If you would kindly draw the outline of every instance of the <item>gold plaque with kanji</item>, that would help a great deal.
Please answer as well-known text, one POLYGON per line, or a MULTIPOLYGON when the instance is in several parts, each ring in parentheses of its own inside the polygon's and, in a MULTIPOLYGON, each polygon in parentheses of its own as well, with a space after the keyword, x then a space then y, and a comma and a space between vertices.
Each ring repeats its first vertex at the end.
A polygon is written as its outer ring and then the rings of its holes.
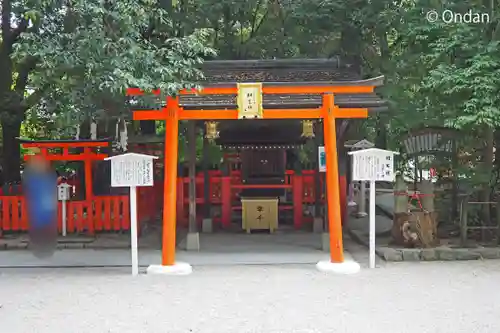
POLYGON ((242 226, 249 234, 251 230, 268 230, 272 232, 278 228, 278 198, 241 198, 242 206, 242 226))
POLYGON ((237 83, 238 91, 237 101, 238 107, 238 119, 258 119, 263 117, 262 96, 262 83, 237 83))

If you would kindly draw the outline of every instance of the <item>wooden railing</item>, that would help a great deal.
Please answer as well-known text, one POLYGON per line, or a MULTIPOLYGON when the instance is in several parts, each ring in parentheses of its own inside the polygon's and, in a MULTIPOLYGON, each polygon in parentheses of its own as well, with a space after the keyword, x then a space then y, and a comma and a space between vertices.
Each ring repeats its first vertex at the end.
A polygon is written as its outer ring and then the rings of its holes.
MULTIPOLYGON (((113 231, 128 230, 130 227, 129 196, 100 196, 93 198, 92 205, 92 209, 89 209, 89 203, 85 201, 69 201, 66 203, 67 207, 67 233, 79 232, 108 231, 113 231)), ((0 231, 27 231, 29 227, 29 219, 25 200, 23 196, 0 196, 0 231)), ((58 214, 58 229, 62 231, 62 203, 59 201, 58 214)))
MULTIPOLYGON (((246 185, 241 182, 240 170, 233 170, 229 176, 223 176, 221 171, 209 171, 209 195, 210 205, 220 205, 220 215, 211 217, 218 222, 227 227, 231 222, 232 210, 241 210, 241 204, 239 204, 239 194, 245 188, 256 187, 251 185, 246 185)), ((311 217, 304 216, 304 205, 314 205, 316 201, 314 170, 303 170, 301 174, 296 174, 291 170, 286 170, 285 183, 278 185, 266 185, 260 187, 271 188, 284 188, 292 198, 287 204, 280 204, 279 210, 293 210, 294 227, 300 228, 304 222, 308 222, 312 221, 311 217)), ((177 210, 178 222, 186 225, 188 220, 189 192, 189 177, 179 177, 177 183, 177 210)), ((200 206, 205 204, 204 191, 204 177, 202 173, 196 175, 196 205, 200 206)), ((347 186, 345 176, 340 177, 341 188, 340 192, 342 212, 342 216, 345 216, 346 208, 347 186)), ((321 190, 318 194, 320 197, 320 203, 323 204, 325 199, 325 192, 321 190)), ((320 189, 324 188, 323 177, 320 177, 320 189)), ((203 216, 199 214, 197 218, 200 222, 203 216)))
MULTIPOLYGON (((112 231, 126 230, 130 229, 129 204, 129 195, 111 195, 107 196, 93 196, 91 210, 89 202, 72 200, 67 202, 67 233, 77 232, 112 231)), ((279 206, 281 211, 293 211, 294 227, 299 228, 305 223, 312 222, 312 217, 304 214, 304 205, 314 205, 316 201, 316 195, 320 195, 320 204, 324 203, 325 195, 323 191, 315 193, 314 170, 305 170, 300 174, 295 174, 294 171, 288 170, 285 177, 285 182, 277 187, 287 189, 289 200, 279 206)), ((220 206, 220 214, 213 216, 214 222, 219 223, 223 226, 228 226, 231 222, 232 211, 242 209, 239 200, 239 193, 249 185, 242 184, 239 170, 233 170, 229 176, 223 176, 221 171, 209 171, 209 195, 210 205, 220 206)), ((12 195, 4 195, 0 194, 0 231, 28 231, 29 224, 24 197, 18 194, 12 195)), ((153 187, 143 187, 138 189, 138 222, 143 223, 160 217, 163 204, 163 181, 157 181, 153 187)), ((179 224, 187 224, 189 199, 188 195, 189 177, 179 177, 177 183, 177 215, 179 224)), ((196 176, 196 203, 199 208, 205 204, 204 191, 204 177, 202 172, 196 176)), ((346 184, 345 177, 340 177, 342 216, 345 216, 346 204, 346 184)), ((60 231, 62 227, 61 203, 59 203, 58 221, 60 231)), ((197 209, 199 213, 197 218, 201 223, 202 215, 202 209, 197 209)), ((320 189, 324 188, 323 177, 320 177, 320 189)), ((266 189, 274 187, 266 185, 266 189)))

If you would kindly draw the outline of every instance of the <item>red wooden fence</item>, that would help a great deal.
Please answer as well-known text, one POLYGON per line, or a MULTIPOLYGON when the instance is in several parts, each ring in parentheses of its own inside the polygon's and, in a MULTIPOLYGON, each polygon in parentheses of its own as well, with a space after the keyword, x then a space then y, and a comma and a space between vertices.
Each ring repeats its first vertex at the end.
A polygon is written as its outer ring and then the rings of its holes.
MULTIPOLYGON (((112 231, 126 230, 130 229, 129 204, 129 199, 128 195, 114 196, 93 196, 93 210, 89 210, 89 204, 85 201, 67 201, 67 233, 77 232, 112 231)), ((226 226, 230 224, 232 211, 241 209, 241 204, 235 204, 242 189, 249 186, 241 183, 240 170, 233 170, 230 176, 223 176, 221 171, 209 171, 209 187, 210 203, 221 207, 219 216, 214 216, 214 221, 226 226)), ((292 201, 287 205, 280 205, 280 210, 288 210, 293 211, 293 218, 295 227, 299 228, 305 223, 311 222, 312 218, 303 214, 303 205, 314 205, 316 196, 314 184, 314 170, 304 170, 301 175, 295 175, 293 171, 287 170, 285 179, 285 183, 278 186, 291 192, 292 201)), ((10 196, 0 194, 0 231, 24 231, 28 229, 28 220, 24 198, 17 195, 10 196)), ((143 187, 138 189, 138 222, 152 220, 160 215, 163 204, 163 185, 161 181, 157 181, 153 187, 143 187)), ((188 178, 179 177, 177 189, 177 212, 179 224, 187 224, 189 199, 188 194, 188 178)), ((198 206, 204 204, 204 195, 203 186, 204 180, 203 173, 199 173, 196 178, 196 202, 198 206)), ((341 187, 341 196, 342 216, 345 216, 346 206, 346 179, 342 175, 340 179, 341 187)), ((58 221, 60 231, 62 227, 61 203, 59 203, 58 221)), ((325 196, 322 190, 320 194, 320 203, 324 202, 325 196)), ((323 177, 321 177, 321 188, 323 188, 323 177)), ((201 214, 197 217, 201 221, 201 214)))
MULTIPOLYGON (((235 204, 238 200, 239 194, 243 188, 258 187, 267 188, 272 186, 266 185, 246 185, 241 182, 240 170, 235 170, 231 171, 230 176, 223 176, 220 170, 209 171, 209 189, 210 203, 213 205, 221 205, 221 211, 220 216, 213 217, 214 221, 218 222, 227 227, 230 223, 232 210, 241 210, 241 204, 235 204)), ((293 170, 286 170, 285 184, 273 186, 276 188, 283 188, 291 192, 292 200, 288 205, 280 204, 279 210, 292 210, 295 228, 300 228, 304 222, 311 222, 313 218, 304 216, 304 205, 314 205, 316 200, 314 175, 316 170, 303 170, 301 175, 296 175, 293 170)), ((179 222, 186 225, 188 220, 188 211, 189 199, 188 195, 189 181, 188 177, 179 177, 177 184, 177 214, 179 222)), ((345 220, 347 208, 347 182, 345 176, 340 176, 340 195, 343 220, 345 220)), ((196 201, 197 205, 201 205, 205 203, 203 190, 204 184, 204 178, 201 172, 196 177, 196 201)), ((325 198, 325 193, 321 190, 318 194, 320 197, 320 203, 324 204, 325 198)), ((320 177, 320 189, 324 189, 324 184, 323 177, 320 177)), ((197 217, 200 221, 202 216, 197 217)))
MULTIPOLYGON (((126 194, 125 196, 99 196, 93 198, 93 210, 90 210, 88 202, 84 201, 68 201, 66 210, 67 216, 67 232, 69 233, 90 231, 94 230, 99 231, 111 231, 128 230, 130 226, 129 198, 126 194)), ((29 224, 24 196, 0 196, 0 230, 5 231, 24 231, 28 230, 29 224)), ((58 214, 58 227, 61 232, 62 229, 62 203, 59 201, 58 214)))

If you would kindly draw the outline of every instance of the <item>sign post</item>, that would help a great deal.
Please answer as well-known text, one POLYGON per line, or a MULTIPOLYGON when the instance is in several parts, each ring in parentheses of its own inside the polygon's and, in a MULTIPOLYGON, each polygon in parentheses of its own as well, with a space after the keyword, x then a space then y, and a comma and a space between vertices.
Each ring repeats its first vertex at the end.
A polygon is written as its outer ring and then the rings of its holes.
POLYGON ((131 248, 132 276, 138 275, 139 266, 138 262, 137 209, 137 186, 153 186, 153 160, 159 157, 134 153, 128 153, 126 154, 113 156, 104 159, 111 161, 111 187, 130 187, 130 210, 131 248))
POLYGON ((69 190, 72 186, 66 183, 62 183, 57 186, 58 190, 58 200, 61 201, 61 205, 62 225, 62 235, 64 238, 67 234, 67 218, 66 207, 66 203, 70 198, 70 192, 69 190))
MULTIPOLYGON (((358 208, 357 217, 364 217, 368 215, 366 212, 366 182, 362 181, 359 184, 359 189, 358 208)), ((350 148, 353 151, 357 151, 365 149, 374 148, 375 144, 365 139, 363 139, 351 145, 345 145, 346 148, 350 148)))
POLYGON ((375 268, 375 209, 376 205, 375 200, 376 188, 375 190, 376 181, 380 181, 393 182, 395 177, 394 172, 394 156, 397 152, 390 151, 374 148, 367 149, 349 152, 348 154, 353 156, 353 180, 360 181, 370 181, 370 187, 369 232, 369 264, 370 268, 375 268))

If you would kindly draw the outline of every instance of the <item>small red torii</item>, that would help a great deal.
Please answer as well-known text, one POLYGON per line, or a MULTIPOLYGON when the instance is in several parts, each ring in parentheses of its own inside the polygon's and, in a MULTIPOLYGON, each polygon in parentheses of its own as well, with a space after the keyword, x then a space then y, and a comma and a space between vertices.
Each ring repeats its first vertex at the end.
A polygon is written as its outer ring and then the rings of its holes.
MULTIPOLYGON (((104 160, 108 155, 107 153, 93 152, 92 148, 96 149, 109 147, 110 143, 109 139, 97 140, 26 140, 20 139, 21 146, 26 149, 37 148, 40 150, 40 154, 46 161, 82 161, 84 164, 85 190, 85 201, 91 204, 93 195, 92 190, 92 162, 104 160), (79 153, 70 153, 69 148, 83 148, 83 152, 79 153), (50 149, 62 149, 62 154, 54 154, 48 151, 50 149)), ((34 156, 32 155, 25 155, 23 160, 28 161, 34 156)), ((93 224, 89 222, 89 232, 94 233, 93 224)), ((87 214, 92 215, 91 210, 87 214)), ((92 220, 92 216, 88 217, 92 220)))

